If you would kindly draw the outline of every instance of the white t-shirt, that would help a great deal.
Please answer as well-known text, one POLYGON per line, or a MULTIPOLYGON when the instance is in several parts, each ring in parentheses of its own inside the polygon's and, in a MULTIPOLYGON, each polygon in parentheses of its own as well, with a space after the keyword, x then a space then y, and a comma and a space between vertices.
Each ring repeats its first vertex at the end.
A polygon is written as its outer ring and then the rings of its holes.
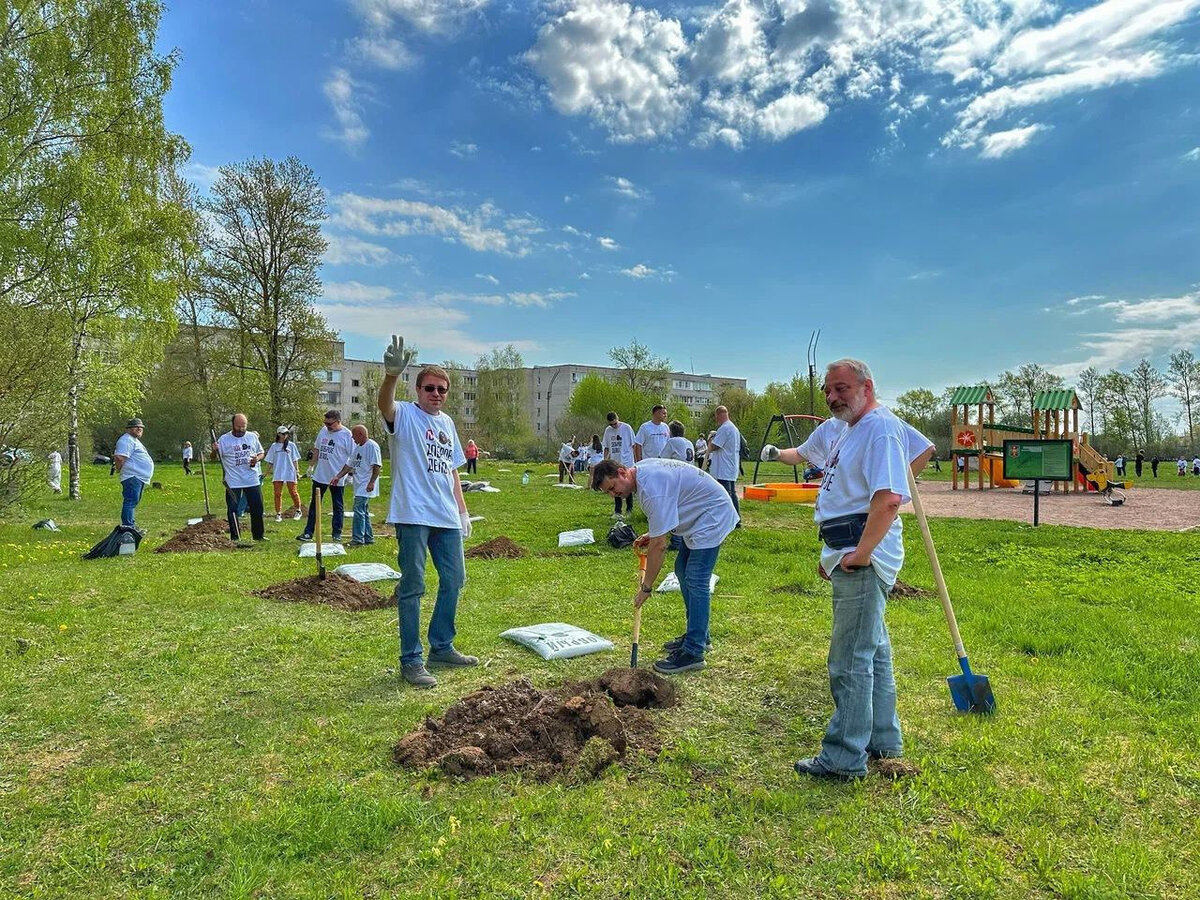
POLYGON ((660 458, 677 460, 687 462, 694 462, 695 452, 691 442, 683 436, 669 438, 660 454, 660 458))
POLYGON ((622 466, 629 467, 634 464, 634 458, 632 446, 634 442, 634 433, 629 423, 621 422, 615 427, 611 425, 606 427, 602 437, 602 445, 610 458, 622 466))
POLYGON ((414 402, 404 401, 395 403, 392 425, 384 421, 385 432, 389 434, 392 465, 391 495, 387 520, 388 524, 416 524, 442 528, 462 529, 454 490, 454 470, 465 464, 466 458, 451 418, 443 412, 431 417, 414 402))
POLYGON ((698 438, 695 442, 695 454, 697 457, 705 455, 707 452, 708 447, 707 442, 704 438, 698 438))
POLYGON ((52 451, 48 456, 49 464, 49 468, 52 472, 55 471, 61 472, 62 462, 62 457, 58 451, 52 451))
POLYGON ((739 520, 728 492, 709 475, 695 466, 677 460, 651 459, 635 464, 637 501, 647 516, 649 535, 657 537, 675 531, 690 549, 706 549, 718 547, 733 530, 739 520))
POLYGON ((718 480, 735 481, 738 477, 738 465, 740 454, 741 434, 732 421, 728 420, 718 428, 709 451, 710 462, 709 473, 718 480))
POLYGON ((641 425, 634 439, 634 443, 642 447, 642 458, 657 458, 662 456, 662 451, 670 437, 669 427, 666 423, 656 424, 650 419, 641 425))
POLYGON ((564 464, 569 465, 576 454, 575 448, 569 443, 563 443, 560 449, 558 460, 564 464))
POLYGON ((340 481, 334 479, 347 462, 355 446, 350 430, 344 426, 335 431, 331 431, 324 425, 318 433, 314 446, 320 455, 315 467, 311 474, 312 480, 317 483, 337 486, 345 484, 345 478, 340 481))
MULTIPOLYGON (((818 425, 803 444, 797 449, 804 458, 819 468, 823 469, 837 440, 848 426, 844 421, 831 417, 818 425)), ((888 409, 880 407, 884 414, 896 418, 904 426, 906 449, 910 463, 931 447, 932 443, 927 437, 903 420, 899 419, 888 409)))
POLYGON ((593 449, 588 449, 589 457, 588 462, 590 468, 600 463, 604 458, 603 450, 597 451, 593 449))
POLYGON ((218 454, 224 469, 225 482, 231 488, 242 488, 258 486, 260 482, 260 468, 257 460, 252 467, 247 465, 251 457, 264 452, 257 433, 248 431, 239 437, 230 432, 221 435, 217 441, 218 454))
MULTIPOLYGON (((825 472, 814 516, 817 523, 842 516, 868 513, 872 497, 880 490, 888 490, 900 496, 903 503, 910 500, 907 472, 911 460, 930 447, 931 443, 885 408, 879 407, 864 415, 853 427, 843 424, 824 464, 825 472), (915 454, 911 452, 918 442, 909 431, 917 435, 924 444, 915 454)), ((904 561, 901 520, 898 515, 872 554, 871 562, 881 580, 890 585, 895 582, 904 561)), ((822 547, 821 564, 827 573, 833 572, 843 556, 855 549, 850 547, 835 550, 826 545, 822 547)), ((810 459, 805 450, 807 443, 800 448, 801 454, 810 459)))
POLYGON ((381 450, 377 442, 372 439, 368 439, 361 445, 356 444, 350 460, 353 466, 354 486, 354 496, 372 498, 379 496, 378 478, 371 490, 367 490, 372 478, 373 466, 382 466, 381 450))
POLYGON ((271 464, 273 473, 273 482, 296 482, 298 478, 298 470, 297 465, 300 459, 300 452, 295 441, 289 440, 285 448, 283 443, 277 441, 268 447, 266 461, 271 464))
POLYGON ((189 461, 193 459, 193 448, 190 446, 186 446, 182 448, 182 459, 189 461))
POLYGON ((151 482, 154 470, 154 463, 142 442, 127 432, 118 438, 114 452, 116 456, 127 457, 120 471, 120 481, 136 478, 146 484, 151 482))

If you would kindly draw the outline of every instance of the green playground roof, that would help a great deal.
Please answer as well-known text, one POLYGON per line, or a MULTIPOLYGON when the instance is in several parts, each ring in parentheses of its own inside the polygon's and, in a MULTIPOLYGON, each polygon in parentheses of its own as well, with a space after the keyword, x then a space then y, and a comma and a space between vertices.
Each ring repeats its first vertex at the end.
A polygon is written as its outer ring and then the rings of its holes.
POLYGON ((964 386, 956 388, 950 400, 950 405, 977 405, 981 403, 991 403, 995 401, 987 384, 977 386, 964 386))
POLYGON ((1081 405, 1074 390, 1067 389, 1063 390, 1045 391, 1036 393, 1033 399, 1033 410, 1064 410, 1079 409, 1081 405))

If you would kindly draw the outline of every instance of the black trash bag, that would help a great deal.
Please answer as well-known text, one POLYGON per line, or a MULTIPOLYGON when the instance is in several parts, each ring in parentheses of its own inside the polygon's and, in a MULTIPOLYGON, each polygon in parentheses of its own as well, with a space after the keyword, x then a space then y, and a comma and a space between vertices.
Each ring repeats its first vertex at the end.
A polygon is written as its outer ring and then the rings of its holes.
POLYGON ((623 522, 619 522, 610 528, 607 537, 608 542, 615 548, 621 549, 632 546, 637 536, 635 532, 631 526, 623 522))
POLYGON ((83 555, 83 559, 95 559, 112 557, 120 555, 122 546, 132 543, 134 550, 138 547, 145 532, 130 526, 118 525, 110 534, 97 544, 87 553, 83 555))

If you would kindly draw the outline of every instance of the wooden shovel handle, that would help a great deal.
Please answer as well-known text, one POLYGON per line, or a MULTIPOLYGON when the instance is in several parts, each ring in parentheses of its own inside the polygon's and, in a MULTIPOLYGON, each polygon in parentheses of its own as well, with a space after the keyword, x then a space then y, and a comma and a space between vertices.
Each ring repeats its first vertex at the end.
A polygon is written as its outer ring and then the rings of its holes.
POLYGON ((911 497, 925 547, 957 654, 960 659, 967 657, 965 651, 948 591, 940 565, 916 482, 910 467, 906 467, 911 497))

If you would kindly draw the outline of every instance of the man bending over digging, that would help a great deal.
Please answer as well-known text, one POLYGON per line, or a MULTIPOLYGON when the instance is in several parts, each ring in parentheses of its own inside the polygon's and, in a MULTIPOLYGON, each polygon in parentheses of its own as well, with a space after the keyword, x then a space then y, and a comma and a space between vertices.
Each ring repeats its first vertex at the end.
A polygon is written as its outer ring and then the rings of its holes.
POLYGON ((421 599, 425 591, 425 561, 428 550, 440 581, 428 632, 430 647, 428 662, 448 666, 475 666, 479 659, 461 653, 454 647, 456 606, 466 576, 462 542, 472 531, 457 469, 467 461, 452 419, 441 410, 451 385, 447 372, 437 365, 423 366, 416 378, 417 402, 396 401, 395 388, 406 362, 402 338, 394 335, 383 357, 385 373, 376 401, 389 437, 392 472, 390 505, 387 522, 395 525, 399 547, 398 561, 402 576, 395 592, 398 608, 401 674, 405 681, 420 688, 434 687, 438 682, 426 669, 419 633, 421 599))
POLYGON ((654 663, 655 670, 668 675, 704 668, 711 604, 710 582, 722 542, 734 529, 739 519, 727 491, 712 476, 683 461, 647 458, 628 468, 611 459, 602 461, 593 469, 592 488, 620 499, 636 495, 648 519, 648 533, 635 540, 635 547, 647 553, 645 579, 633 601, 639 608, 651 594, 673 530, 682 540, 674 568, 683 596, 686 620, 686 633, 664 645, 667 657, 654 663))

